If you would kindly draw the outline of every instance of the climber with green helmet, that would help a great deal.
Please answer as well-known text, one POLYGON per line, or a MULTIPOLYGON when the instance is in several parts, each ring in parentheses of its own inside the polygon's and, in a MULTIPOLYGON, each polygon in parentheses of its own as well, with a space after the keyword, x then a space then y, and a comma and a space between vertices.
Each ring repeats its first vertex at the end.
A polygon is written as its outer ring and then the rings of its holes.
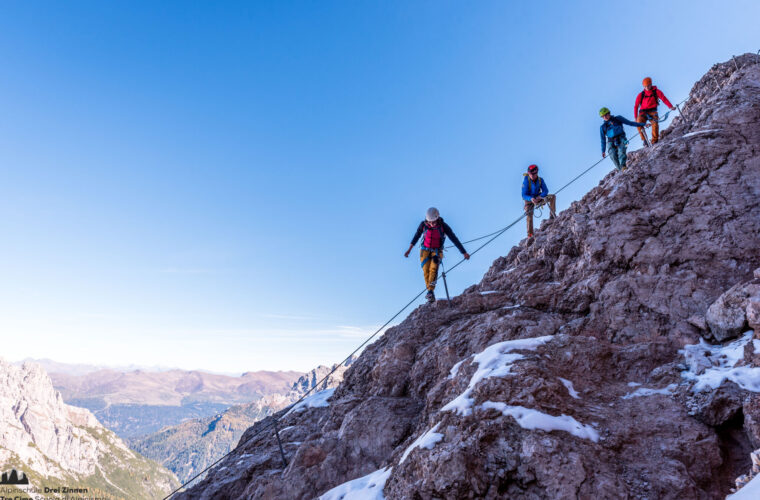
POLYGON ((641 124, 627 119, 622 116, 612 116, 610 110, 606 107, 602 107, 599 112, 604 121, 600 128, 601 145, 603 158, 609 150, 610 157, 618 170, 622 170, 626 168, 627 155, 626 151, 628 142, 624 131, 623 124, 640 128, 641 124))

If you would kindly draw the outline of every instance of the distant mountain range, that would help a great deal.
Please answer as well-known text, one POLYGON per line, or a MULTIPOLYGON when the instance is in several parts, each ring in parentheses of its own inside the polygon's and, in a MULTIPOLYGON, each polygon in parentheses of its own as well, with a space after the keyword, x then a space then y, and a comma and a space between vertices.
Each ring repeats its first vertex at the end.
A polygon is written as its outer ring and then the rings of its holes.
POLYGON ((246 429, 258 421, 287 406, 301 397, 304 393, 313 388, 317 391, 337 386, 342 381, 344 373, 357 357, 352 357, 340 366, 320 366, 303 375, 294 382, 288 390, 280 394, 270 394, 250 403, 234 406, 211 417, 188 420, 178 425, 164 428, 152 435, 133 438, 128 441, 132 449, 160 463, 176 474, 181 481, 189 479, 235 446, 246 429), (336 371, 318 386, 317 385, 334 367, 336 371))
POLYGON ((352 357, 340 366, 318 366, 307 373, 292 371, 254 371, 235 376, 217 374, 201 371, 187 371, 172 369, 162 371, 141 369, 125 371, 82 364, 76 365, 43 360, 53 384, 66 404, 90 410, 101 424, 125 440, 132 449, 162 464, 182 480, 191 477, 235 446, 245 430, 256 422, 294 402, 310 389, 321 390, 337 386, 343 378, 343 373, 356 358, 352 357), (334 367, 335 371, 327 380, 322 380, 334 367))
POLYGON ((94 371, 88 371, 88 365, 69 365, 48 361, 48 365, 53 371, 49 373, 54 385, 68 404, 89 409, 107 427, 117 433, 120 437, 127 438, 153 433, 166 426, 176 425, 188 419, 209 417, 222 411, 232 405, 246 403, 257 400, 267 395, 288 393, 294 382, 304 373, 293 371, 265 371, 247 372, 240 376, 221 375, 200 371, 185 371, 174 369, 163 371, 147 371, 143 370, 123 371, 99 368, 94 371))
MULTIPOLYGON (((178 484, 174 475, 154 462, 132 451, 114 433, 103 427, 88 410, 66 405, 42 367, 31 362, 18 366, 0 359, 0 471, 9 472, 7 484, 13 476, 20 478, 22 474, 28 479, 30 488, 58 487, 87 488, 88 497, 158 499, 162 498, 178 484)), ((27 498, 14 488, 9 494, 9 498, 27 498)))

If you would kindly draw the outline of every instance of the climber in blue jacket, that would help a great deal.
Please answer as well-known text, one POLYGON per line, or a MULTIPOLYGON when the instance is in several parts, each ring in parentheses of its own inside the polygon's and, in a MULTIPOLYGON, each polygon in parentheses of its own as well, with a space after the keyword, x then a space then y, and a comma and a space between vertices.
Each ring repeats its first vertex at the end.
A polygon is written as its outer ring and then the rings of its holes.
POLYGON ((524 175, 524 179, 522 187, 522 197, 524 200, 524 210, 526 214, 528 238, 533 238, 533 215, 534 209, 548 203, 550 210, 550 219, 554 219, 556 215, 556 198, 554 194, 549 194, 548 188, 544 180, 538 176, 538 166, 533 164, 528 167, 528 171, 524 175))
POLYGON ((612 116, 610 111, 607 107, 602 107, 599 112, 604 121, 600 128, 600 136, 601 140, 602 156, 605 157, 608 149, 610 157, 618 170, 623 170, 626 168, 627 155, 627 146, 628 142, 624 131, 623 124, 639 128, 642 124, 627 119, 622 116, 612 116))

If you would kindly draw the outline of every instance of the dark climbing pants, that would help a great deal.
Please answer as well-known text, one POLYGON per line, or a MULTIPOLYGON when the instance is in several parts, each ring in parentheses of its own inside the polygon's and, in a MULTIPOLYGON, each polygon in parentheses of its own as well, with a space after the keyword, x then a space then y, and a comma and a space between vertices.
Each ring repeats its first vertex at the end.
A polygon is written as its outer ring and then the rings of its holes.
POLYGON ((621 170, 626 167, 627 155, 627 141, 621 138, 619 139, 612 139, 608 140, 608 154, 618 170, 621 170))

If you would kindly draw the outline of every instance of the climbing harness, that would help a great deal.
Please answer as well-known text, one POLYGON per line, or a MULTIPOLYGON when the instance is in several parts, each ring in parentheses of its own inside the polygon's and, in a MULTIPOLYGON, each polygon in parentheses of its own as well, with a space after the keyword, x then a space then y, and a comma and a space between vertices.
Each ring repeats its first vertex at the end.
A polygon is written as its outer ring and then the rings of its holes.
POLYGON ((433 258, 433 262, 436 262, 436 258, 440 264, 440 261, 441 263, 443 259, 439 256, 440 252, 440 248, 433 249, 424 247, 421 249, 426 250, 433 253, 425 258, 421 263, 421 267, 424 267, 427 262, 433 258))

